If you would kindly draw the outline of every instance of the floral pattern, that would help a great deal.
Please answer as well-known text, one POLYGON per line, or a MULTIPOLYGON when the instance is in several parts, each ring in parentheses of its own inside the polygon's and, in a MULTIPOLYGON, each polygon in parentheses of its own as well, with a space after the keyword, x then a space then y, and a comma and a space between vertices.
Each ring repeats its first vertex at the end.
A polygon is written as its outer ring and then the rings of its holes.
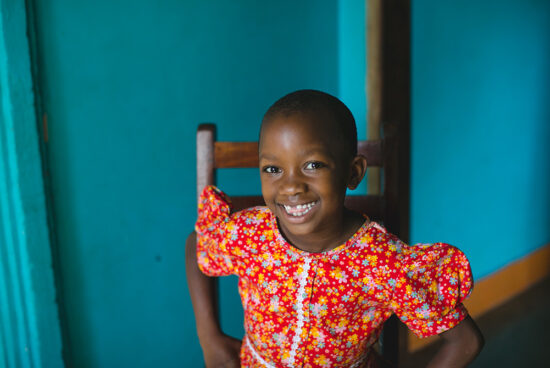
POLYGON ((209 186, 203 191, 199 203, 199 216, 196 224, 198 265, 205 274, 219 276, 234 274, 239 276, 239 292, 244 306, 246 335, 241 352, 242 367, 369 367, 372 363, 371 347, 377 340, 384 321, 394 313, 418 336, 425 337, 443 332, 457 325, 468 313, 462 303, 474 287, 468 260, 459 249, 444 243, 407 245, 376 223, 366 220, 362 227, 344 244, 324 253, 310 253, 299 250, 288 243, 279 232, 276 218, 267 207, 256 207, 231 214, 230 200, 215 187, 209 186))

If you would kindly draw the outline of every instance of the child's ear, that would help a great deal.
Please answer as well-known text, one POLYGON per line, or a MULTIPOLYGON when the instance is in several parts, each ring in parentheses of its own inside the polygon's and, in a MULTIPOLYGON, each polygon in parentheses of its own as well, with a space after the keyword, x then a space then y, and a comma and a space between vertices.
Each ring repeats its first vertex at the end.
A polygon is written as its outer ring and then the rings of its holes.
POLYGON ((356 189, 359 184, 365 175, 367 166, 367 162, 366 158, 362 155, 358 155, 353 158, 350 167, 350 175, 348 181, 347 187, 352 190, 356 189))

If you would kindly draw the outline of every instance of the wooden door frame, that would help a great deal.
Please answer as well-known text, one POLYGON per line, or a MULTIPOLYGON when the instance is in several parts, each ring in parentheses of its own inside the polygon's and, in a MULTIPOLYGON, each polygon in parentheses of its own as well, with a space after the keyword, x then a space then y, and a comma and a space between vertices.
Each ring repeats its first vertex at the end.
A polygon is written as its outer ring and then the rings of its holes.
MULTIPOLYGON (((410 0, 367 0, 367 105, 368 109, 367 128, 367 139, 377 139, 382 134, 388 134, 395 138, 395 143, 392 148, 392 172, 391 185, 395 185, 392 190, 398 197, 391 201, 396 204, 389 214, 393 227, 388 229, 404 241, 409 243, 410 183, 410 133, 411 77, 410 53, 411 47, 411 17, 410 0)), ((397 361, 405 359, 408 350, 407 331, 394 319, 391 323, 397 336, 391 336, 390 340, 398 342, 397 346, 386 346, 385 349, 391 349, 386 355, 397 357, 397 361)), ((380 172, 370 172, 368 179, 369 194, 380 192, 382 179, 380 172)))

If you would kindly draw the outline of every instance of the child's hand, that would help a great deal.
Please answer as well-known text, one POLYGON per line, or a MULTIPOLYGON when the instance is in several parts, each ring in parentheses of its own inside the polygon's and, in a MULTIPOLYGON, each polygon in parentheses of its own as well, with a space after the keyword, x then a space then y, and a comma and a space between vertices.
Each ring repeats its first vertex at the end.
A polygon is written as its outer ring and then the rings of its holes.
POLYGON ((203 344, 203 352, 206 368, 240 368, 240 359, 239 355, 242 342, 239 340, 224 334, 221 334, 214 338, 209 338, 207 343, 203 344))

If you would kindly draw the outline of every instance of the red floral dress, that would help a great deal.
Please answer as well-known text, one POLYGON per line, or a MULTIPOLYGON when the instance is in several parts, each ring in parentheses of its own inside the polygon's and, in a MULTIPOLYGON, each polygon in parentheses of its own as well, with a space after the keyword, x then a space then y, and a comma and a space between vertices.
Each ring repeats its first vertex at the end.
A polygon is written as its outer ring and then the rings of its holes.
POLYGON ((376 223, 367 221, 346 243, 324 253, 310 253, 299 250, 288 243, 279 232, 276 218, 267 207, 257 207, 231 214, 230 202, 226 196, 215 187, 205 187, 199 203, 199 216, 196 224, 198 265, 205 274, 219 276, 234 274, 239 276, 239 291, 244 308, 246 333, 241 350, 241 363, 243 367, 369 367, 372 363, 371 347, 377 341, 384 321, 394 313, 418 336, 425 337, 443 332, 457 325, 468 313, 461 302, 470 294, 473 284, 469 261, 459 249, 445 243, 407 245, 376 223))

